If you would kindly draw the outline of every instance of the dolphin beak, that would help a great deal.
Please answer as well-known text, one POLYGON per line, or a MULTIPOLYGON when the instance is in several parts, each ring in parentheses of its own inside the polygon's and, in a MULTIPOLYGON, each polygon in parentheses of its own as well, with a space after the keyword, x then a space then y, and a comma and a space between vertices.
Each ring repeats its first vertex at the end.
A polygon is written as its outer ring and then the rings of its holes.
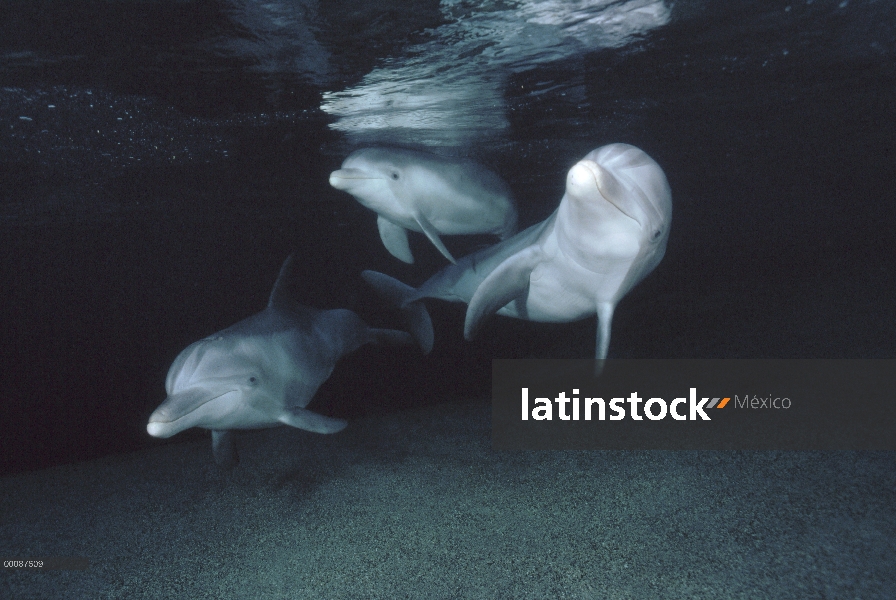
POLYGON ((167 427, 162 423, 150 421, 147 425, 147 431, 151 436, 159 438, 166 438, 171 437, 175 433, 170 433, 167 427))
POLYGON ((642 229, 647 225, 650 219, 645 212, 645 207, 642 202, 642 194, 635 190, 629 188, 625 185, 612 173, 593 160, 585 159, 575 165, 574 170, 580 167, 591 174, 601 196, 623 214, 637 222, 642 229))
POLYGON ((147 426, 147 432, 154 437, 166 438, 194 426, 195 419, 185 419, 204 404, 225 394, 210 395, 209 391, 199 388, 194 388, 168 396, 150 416, 147 426))
POLYGON ((590 160, 582 160, 575 166, 580 166, 590 173, 599 192, 602 197, 621 212, 627 216, 637 221, 635 216, 625 211, 618 200, 625 194, 624 188, 618 180, 607 170, 594 161, 590 160))
POLYGON ((369 179, 373 178, 369 173, 361 169, 353 168, 342 168, 331 173, 329 177, 329 182, 331 186, 337 189, 343 189, 348 186, 348 182, 352 180, 369 179))
POLYGON ((165 438, 170 437, 176 433, 172 427, 173 421, 177 420, 172 414, 172 397, 170 396, 150 415, 147 427, 147 432, 154 437, 165 438))

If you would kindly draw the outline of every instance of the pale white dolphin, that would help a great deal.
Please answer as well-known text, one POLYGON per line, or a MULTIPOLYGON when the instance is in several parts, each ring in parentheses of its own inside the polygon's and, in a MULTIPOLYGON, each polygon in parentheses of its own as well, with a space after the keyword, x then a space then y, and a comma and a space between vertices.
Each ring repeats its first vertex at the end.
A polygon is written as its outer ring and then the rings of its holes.
POLYGON ((595 359, 607 357, 613 312, 620 299, 659 263, 665 252, 671 221, 671 192, 663 170, 644 151, 627 144, 609 144, 589 153, 568 171, 565 193, 558 208, 549 218, 507 240, 470 255, 445 268, 416 289, 375 271, 366 271, 361 275, 384 297, 405 309, 413 321, 414 333, 427 352, 432 346, 432 325, 420 300, 427 297, 467 303, 464 337, 471 339, 485 318, 494 313, 537 322, 572 322, 597 314, 595 359))
POLYGON ((517 210, 509 187, 497 174, 472 160, 443 157, 423 151, 393 148, 366 148, 354 152, 345 159, 340 169, 332 172, 329 179, 331 185, 352 195, 362 204, 378 214, 378 226, 382 241, 392 255, 407 263, 413 263, 413 256, 408 245, 407 230, 423 232, 442 254, 452 262, 456 261, 440 239, 440 234, 497 234, 503 241, 516 232, 517 210))
POLYGON ((319 433, 334 433, 347 426, 344 420, 323 416, 306 409, 319 387, 329 377, 339 358, 368 343, 410 344, 413 338, 405 332, 370 328, 354 313, 346 309, 318 310, 302 306, 286 297, 285 282, 292 260, 290 256, 283 264, 266 309, 215 334, 192 344, 180 353, 171 366, 166 379, 167 398, 150 416, 146 431, 152 436, 166 438, 192 427, 200 427, 212 430, 213 450, 217 463, 230 469, 239 461, 231 430, 262 428, 286 425, 319 433))

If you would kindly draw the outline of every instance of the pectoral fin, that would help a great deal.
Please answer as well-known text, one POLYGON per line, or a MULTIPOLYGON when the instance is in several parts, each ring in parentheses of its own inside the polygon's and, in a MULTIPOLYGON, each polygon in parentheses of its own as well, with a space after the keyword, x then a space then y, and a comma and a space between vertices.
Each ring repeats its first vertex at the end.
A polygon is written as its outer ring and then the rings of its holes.
POLYGON ((425 216, 418 212, 414 217, 423 232, 435 246, 451 263, 456 264, 456 261, 440 239, 439 233, 436 229, 428 220, 425 216))
POLYGON ((239 458, 235 443, 235 437, 232 431, 228 430, 212 430, 212 444, 213 454, 218 465, 223 469, 230 470, 237 466, 239 462, 239 458))
POLYGON ((409 246, 406 230, 400 226, 379 215, 377 222, 381 238, 385 247, 392 255, 406 263, 412 264, 414 259, 409 246))
POLYGON ((533 270, 542 260, 540 247, 531 246, 509 257, 490 273, 478 287, 470 300, 465 319, 464 335, 467 340, 472 339, 484 319, 517 298, 523 297, 528 291, 530 276, 533 270))
POLYGON ((614 313, 615 305, 608 303, 602 303, 597 305, 597 327, 596 336, 595 359, 602 360, 607 357, 610 340, 612 318, 614 313))
POLYGON ((614 304, 607 303, 597 304, 596 314, 597 314, 594 377, 600 376, 604 368, 608 351, 610 339, 612 319, 615 308, 614 304))
POLYGON ((317 433, 326 434, 335 433, 346 427, 347 423, 345 420, 328 417, 315 413, 304 408, 296 407, 290 407, 277 419, 282 423, 294 427, 317 433))

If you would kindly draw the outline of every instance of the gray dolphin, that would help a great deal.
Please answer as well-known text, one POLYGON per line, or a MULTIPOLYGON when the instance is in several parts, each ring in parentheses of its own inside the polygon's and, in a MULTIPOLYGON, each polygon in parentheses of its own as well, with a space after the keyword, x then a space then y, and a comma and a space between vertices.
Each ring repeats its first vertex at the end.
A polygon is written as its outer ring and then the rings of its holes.
POLYGON ((431 153, 398 148, 366 148, 354 152, 347 157, 339 170, 333 171, 328 179, 331 185, 352 195, 363 205, 378 213, 378 226, 382 241, 391 254, 407 263, 413 263, 413 256, 408 245, 407 230, 423 232, 442 254, 452 262, 456 261, 440 239, 440 235, 489 233, 506 239, 516 232, 517 216, 516 206, 508 186, 498 175, 478 163, 466 159, 442 157, 431 153))
POLYGON ((500 243, 470 255, 446 267, 416 289, 379 272, 365 271, 361 276, 385 298, 403 308, 412 321, 415 334, 427 353, 432 347, 432 324, 420 300, 427 297, 467 303, 464 336, 470 340, 485 318, 494 313, 537 322, 571 322, 598 314, 595 359, 607 358, 613 312, 620 299, 659 263, 665 252, 671 221, 671 191, 661 167, 643 151, 628 144, 610 144, 592 151, 568 171, 565 193, 558 208, 549 218, 500 243))
POLYGON ((230 469, 239 462, 231 430, 262 428, 286 425, 319 433, 335 433, 347 426, 344 420, 323 416, 306 409, 320 385, 328 378, 341 357, 368 343, 409 344, 413 342, 410 335, 401 331, 369 328, 355 313, 345 309, 319 310, 302 306, 286 297, 285 283, 292 261, 292 255, 284 263, 273 289, 266 309, 215 334, 192 344, 180 353, 169 369, 166 380, 167 399, 149 417, 147 431, 152 436, 166 438, 192 427, 200 427, 212 430, 213 453, 218 464, 230 469))

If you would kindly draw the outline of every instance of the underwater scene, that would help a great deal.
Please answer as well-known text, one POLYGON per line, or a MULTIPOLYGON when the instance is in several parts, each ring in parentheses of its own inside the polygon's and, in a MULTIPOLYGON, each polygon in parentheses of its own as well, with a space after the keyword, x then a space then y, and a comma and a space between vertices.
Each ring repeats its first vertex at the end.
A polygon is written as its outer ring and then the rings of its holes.
POLYGON ((502 451, 492 448, 492 359, 894 359, 896 347, 896 4, 883 0, 8 0, 0 3, 0 572, 1 598, 481 598, 485 599, 896 598, 896 456, 889 451, 627 450, 502 451))

